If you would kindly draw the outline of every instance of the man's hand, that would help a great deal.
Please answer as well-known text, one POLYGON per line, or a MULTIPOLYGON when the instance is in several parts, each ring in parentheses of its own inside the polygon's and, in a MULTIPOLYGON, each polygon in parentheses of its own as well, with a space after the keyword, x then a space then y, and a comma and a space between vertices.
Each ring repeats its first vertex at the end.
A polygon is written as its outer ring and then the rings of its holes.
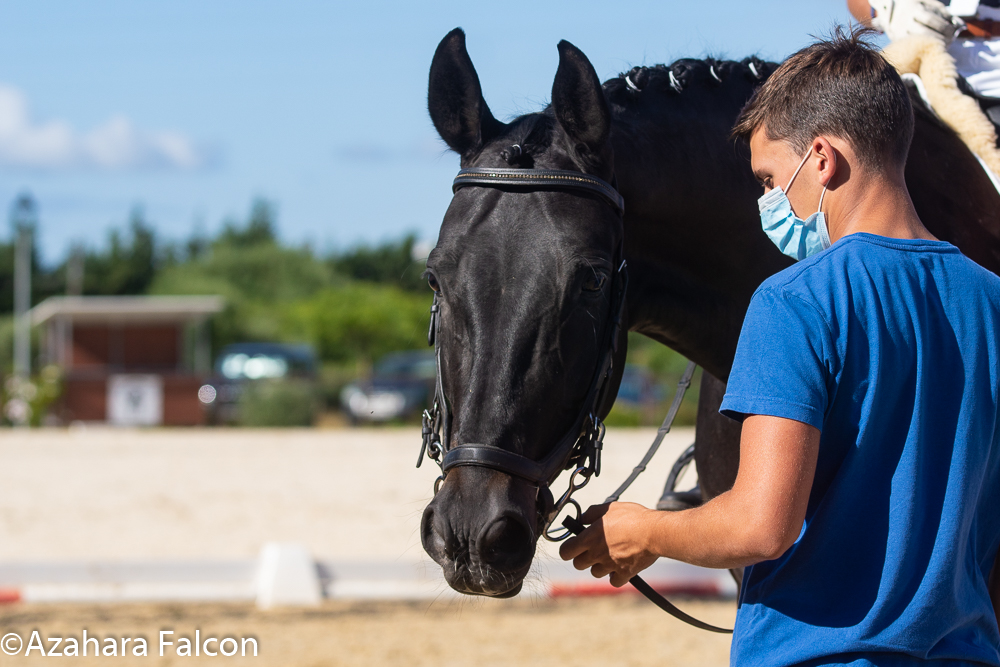
POLYGON ((942 39, 948 45, 964 27, 964 22, 953 16, 945 5, 937 0, 868 0, 875 11, 875 15, 871 20, 871 26, 883 32, 893 41, 911 35, 927 35, 942 39))
POLYGON ((591 525, 578 536, 569 539, 560 547, 560 556, 565 560, 573 559, 574 566, 579 570, 590 568, 594 577, 601 578, 610 574, 610 584, 620 588, 634 576, 654 563, 659 557, 649 550, 648 537, 656 512, 637 504, 619 502, 590 507, 581 517, 582 523, 591 525))

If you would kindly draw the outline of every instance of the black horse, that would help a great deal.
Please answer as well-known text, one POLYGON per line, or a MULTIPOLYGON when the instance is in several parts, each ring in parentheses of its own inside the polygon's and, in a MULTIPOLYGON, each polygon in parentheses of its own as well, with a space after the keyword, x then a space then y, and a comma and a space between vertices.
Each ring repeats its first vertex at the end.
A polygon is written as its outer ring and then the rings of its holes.
MULTIPOLYGON (((461 158, 461 166, 575 170, 615 182, 626 203, 623 222, 601 198, 580 193, 479 187, 458 190, 442 223, 438 244, 428 259, 429 282, 439 298, 440 373, 451 416, 446 446, 471 442, 488 444, 537 460, 543 458, 576 420, 602 354, 601 343, 612 310, 615 251, 623 240, 629 275, 625 314, 627 327, 670 347, 704 367, 694 456, 703 495, 708 499, 732 487, 739 461, 739 425, 717 414, 747 307, 754 290, 767 277, 791 264, 762 233, 755 201, 762 193, 749 168, 749 150, 731 141, 730 130, 741 108, 778 65, 750 57, 739 62, 683 59, 668 66, 636 68, 601 85, 586 55, 565 40, 558 45, 560 59, 549 108, 502 123, 488 109, 461 30, 455 29, 439 44, 429 73, 429 112, 441 137, 461 158)), ((425 551, 442 566, 447 582, 457 591, 500 597, 516 595, 533 558, 547 499, 535 485, 512 475, 482 467, 452 468, 422 517, 421 536, 425 551)), ((982 167, 951 129, 916 105, 916 132, 905 174, 920 219, 934 235, 957 245, 968 257, 1000 273, 1000 197, 982 167)), ((621 343, 614 359, 618 372, 601 412, 610 410, 626 351, 621 343)))

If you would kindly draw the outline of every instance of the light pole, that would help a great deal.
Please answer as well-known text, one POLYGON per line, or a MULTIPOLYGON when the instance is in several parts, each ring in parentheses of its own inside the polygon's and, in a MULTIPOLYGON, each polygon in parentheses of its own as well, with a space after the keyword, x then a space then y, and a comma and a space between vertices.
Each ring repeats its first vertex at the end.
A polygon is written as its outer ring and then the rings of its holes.
POLYGON ((83 294, 85 254, 82 244, 76 243, 72 247, 67 261, 66 270, 66 294, 69 296, 79 296, 83 294))
POLYGON ((14 340, 14 374, 23 380, 30 376, 31 354, 30 334, 31 328, 28 312, 31 306, 31 278, 32 242, 37 219, 36 205, 30 194, 24 193, 15 200, 11 213, 11 219, 16 238, 15 245, 14 280, 14 313, 15 317, 14 340))

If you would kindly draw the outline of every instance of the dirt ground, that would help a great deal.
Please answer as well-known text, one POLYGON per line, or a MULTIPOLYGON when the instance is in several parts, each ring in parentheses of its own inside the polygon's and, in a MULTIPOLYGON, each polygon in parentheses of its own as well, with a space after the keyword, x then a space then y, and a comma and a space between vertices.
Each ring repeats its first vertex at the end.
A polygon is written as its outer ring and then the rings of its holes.
MULTIPOLYGON (((8 433, 0 443, 0 563, 206 561, 255 557, 267 541, 302 543, 317 559, 356 563, 421 563, 439 573, 420 548, 417 530, 421 511, 431 497, 436 471, 432 463, 413 469, 420 437, 418 428, 336 430, 38 430, 8 433)), ((441 597, 435 601, 366 603, 330 601, 315 609, 258 612, 251 603, 153 604, 20 603, 0 606, 0 636, 19 632, 26 646, 34 629, 43 637, 81 637, 83 629, 102 638, 146 637, 150 656, 105 658, 118 665, 180 665, 223 660, 266 666, 379 665, 477 665, 608 665, 707 666, 728 664, 729 637, 688 628, 639 597, 572 599, 521 598, 506 601, 441 597), (158 658, 158 632, 167 628, 183 635, 256 638, 259 657, 176 657, 168 646, 165 658, 158 658)), ((606 439, 603 474, 579 494, 583 505, 603 501, 639 460, 654 435, 654 429, 611 429, 606 439)), ((667 437, 661 454, 624 498, 652 505, 675 458, 693 439, 693 429, 679 429, 667 437)), ((736 610, 733 601, 680 600, 681 607, 710 622, 731 627, 736 610)), ((37 651, 28 658, 0 655, 0 667, 47 664, 37 651)), ((554 546, 544 543, 538 559, 556 559, 554 546)), ((67 659, 66 664, 97 664, 92 657, 67 659)))
MULTIPOLYGON (((420 546, 418 529, 421 512, 429 501, 438 471, 432 461, 414 469, 420 441, 419 428, 321 430, 311 429, 43 429, 6 432, 0 443, 0 562, 36 562, 71 560, 119 561, 189 559, 226 559, 255 557, 266 542, 301 542, 317 559, 429 562, 420 546)), ((602 501, 636 465, 655 435, 655 429, 609 429, 605 442, 602 474, 577 496, 584 506, 602 501)), ((683 428, 668 435, 657 458, 622 499, 655 505, 673 461, 693 440, 693 429, 683 428)), ((541 547, 548 558, 557 557, 547 543, 541 547)))
MULTIPOLYGON (((19 633, 26 645, 33 629, 42 637, 74 637, 79 641, 84 630, 103 639, 144 636, 149 645, 149 657, 132 657, 130 642, 127 657, 75 658, 71 664, 164 665, 200 665, 221 661, 265 667, 364 666, 398 665, 419 667, 535 665, 577 667, 600 666, 710 667, 728 665, 730 637, 691 628, 671 618, 637 595, 600 598, 496 601, 463 599, 433 602, 391 603, 328 602, 316 609, 259 611, 249 604, 137 604, 133 605, 19 604, 0 606, 0 634, 19 633), (258 657, 179 657, 174 654, 179 638, 199 629, 202 637, 256 638, 258 657), (166 646, 163 658, 159 657, 158 631, 173 630, 174 647, 166 646)), ((734 601, 680 600, 678 606, 711 623, 731 627, 735 616, 734 601)), ((15 657, 0 655, 0 664, 12 667, 50 664, 36 651, 26 659, 22 652, 15 657)))

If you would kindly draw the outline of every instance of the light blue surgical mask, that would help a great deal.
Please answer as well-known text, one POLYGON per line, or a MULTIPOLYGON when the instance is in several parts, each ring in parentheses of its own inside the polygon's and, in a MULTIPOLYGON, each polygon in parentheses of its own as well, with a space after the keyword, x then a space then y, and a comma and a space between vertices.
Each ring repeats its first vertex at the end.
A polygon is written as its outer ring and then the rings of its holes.
POLYGON ((824 185, 819 202, 819 210, 804 220, 796 216, 787 197, 786 193, 805 164, 812 152, 810 148, 784 190, 777 186, 758 199, 758 203, 763 230, 782 253, 796 260, 803 259, 832 246, 822 206, 827 189, 824 185))

